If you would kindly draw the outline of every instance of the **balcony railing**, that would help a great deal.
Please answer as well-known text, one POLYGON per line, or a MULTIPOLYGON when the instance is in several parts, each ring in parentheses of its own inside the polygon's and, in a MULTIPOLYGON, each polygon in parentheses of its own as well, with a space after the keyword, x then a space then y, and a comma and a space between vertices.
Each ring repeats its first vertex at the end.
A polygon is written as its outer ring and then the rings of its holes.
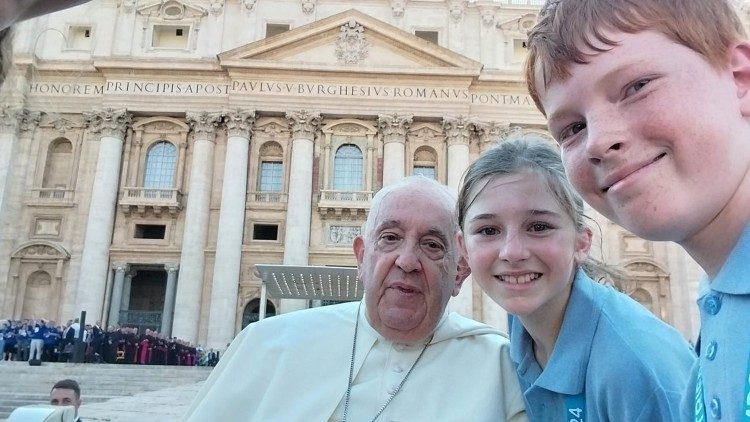
POLYGON ((247 192, 247 200, 251 202, 270 203, 286 203, 288 195, 287 193, 279 192, 247 192))
POLYGON ((120 201, 120 205, 123 211, 127 213, 131 212, 135 209, 140 213, 144 213, 146 209, 153 209, 156 214, 166 211, 174 214, 181 209, 181 199, 182 195, 180 191, 176 189, 148 188, 142 187, 124 187, 120 201))
POLYGON ((37 188, 31 190, 30 199, 29 203, 36 204, 59 205, 69 205, 73 203, 74 195, 74 190, 61 188, 37 188))
POLYGON ((321 190, 318 205, 319 212, 324 216, 331 212, 337 216, 339 216, 346 211, 348 213, 352 215, 360 214, 364 215, 369 209, 373 194, 371 191, 345 191, 321 190))

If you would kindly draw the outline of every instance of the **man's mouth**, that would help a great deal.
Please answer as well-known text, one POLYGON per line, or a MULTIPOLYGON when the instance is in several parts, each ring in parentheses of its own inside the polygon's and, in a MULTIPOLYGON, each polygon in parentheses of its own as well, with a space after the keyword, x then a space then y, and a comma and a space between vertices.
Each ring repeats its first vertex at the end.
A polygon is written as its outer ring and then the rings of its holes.
POLYGON ((531 282, 541 277, 543 275, 540 273, 526 273, 528 274, 512 275, 499 275, 495 277, 501 281, 501 282, 511 284, 526 284, 531 282))
POLYGON ((616 172, 605 179, 605 183, 602 189, 602 192, 606 193, 615 185, 634 174, 646 168, 665 157, 667 153, 661 153, 650 161, 647 162, 640 165, 636 165, 632 167, 628 167, 616 172))

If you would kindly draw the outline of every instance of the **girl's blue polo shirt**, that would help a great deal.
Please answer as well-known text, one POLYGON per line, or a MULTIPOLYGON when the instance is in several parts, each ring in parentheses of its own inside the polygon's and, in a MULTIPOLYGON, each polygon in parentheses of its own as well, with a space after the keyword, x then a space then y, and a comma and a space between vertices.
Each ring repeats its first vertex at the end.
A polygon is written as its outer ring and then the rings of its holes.
POLYGON ((684 421, 687 415, 681 414, 680 400, 688 386, 692 366, 696 359, 689 345, 676 330, 658 319, 642 306, 627 296, 593 281, 580 269, 576 275, 558 339, 546 367, 542 370, 534 356, 531 338, 516 316, 510 316, 511 358, 515 364, 527 407, 527 413, 531 421, 564 421, 577 420, 567 409, 578 394, 585 398, 585 411, 580 420, 593 421, 684 421))
MULTIPOLYGON (((703 281, 698 302, 701 318, 700 365, 700 374, 702 378, 703 400, 697 404, 703 404, 707 420, 750 421, 750 223, 745 228, 737 244, 713 281, 703 281)), ((688 397, 696 397, 695 390, 688 392, 688 397)))

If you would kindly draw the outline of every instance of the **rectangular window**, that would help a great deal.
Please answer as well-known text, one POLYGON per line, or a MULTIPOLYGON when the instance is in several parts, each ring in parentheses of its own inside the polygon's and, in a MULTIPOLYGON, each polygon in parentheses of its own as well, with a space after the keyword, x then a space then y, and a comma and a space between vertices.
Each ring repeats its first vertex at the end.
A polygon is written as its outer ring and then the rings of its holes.
POLYGON ((164 239, 166 231, 166 225, 144 224, 136 224, 134 237, 138 239, 164 239))
POLYGON ((91 27, 87 26, 72 26, 69 28, 68 43, 68 48, 74 50, 91 50, 91 27))
POLYGON ((188 45, 188 38, 186 35, 189 31, 189 26, 163 25, 155 25, 153 29, 152 47, 158 48, 187 49, 188 45))
POLYGON ((261 165, 259 183, 259 191, 264 192, 282 192, 283 170, 282 162, 270 161, 262 161, 261 165))
POLYGON ((253 240, 271 240, 273 241, 278 240, 278 225, 274 224, 253 224, 253 240))
POLYGON ((425 40, 431 42, 435 44, 439 44, 438 39, 439 41, 439 32, 437 31, 422 31, 418 30, 414 32, 416 36, 425 40))
POLYGON ((290 24, 279 24, 267 23, 266 26, 266 31, 265 38, 269 38, 282 33, 286 32, 290 30, 290 24))
POLYGON ((411 174, 416 175, 421 175, 428 178, 435 180, 436 178, 435 171, 435 167, 433 166, 414 166, 413 173, 411 174))

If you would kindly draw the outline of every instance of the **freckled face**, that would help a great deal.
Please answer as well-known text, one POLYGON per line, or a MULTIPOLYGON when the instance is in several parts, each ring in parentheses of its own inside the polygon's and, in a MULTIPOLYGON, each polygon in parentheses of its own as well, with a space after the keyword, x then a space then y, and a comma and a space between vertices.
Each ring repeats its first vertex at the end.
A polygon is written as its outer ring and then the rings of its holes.
POLYGON ((355 238, 354 250, 357 257, 360 277, 364 283, 366 314, 369 322, 380 334, 392 341, 415 342, 427 338, 435 329, 451 296, 457 294, 460 288, 460 281, 457 277, 457 262, 455 257, 453 211, 434 199, 434 193, 416 188, 407 192, 403 189, 391 192, 383 199, 372 232, 355 238))
MULTIPOLYGON (((533 172, 523 172, 518 174, 498 176, 491 179, 478 195, 466 212, 463 229, 457 237, 460 250, 470 266, 473 278, 492 299, 510 313, 522 317, 553 318, 564 313, 577 265, 585 260, 590 244, 590 231, 577 232, 573 221, 562 208, 543 177, 533 172)), ((477 189, 481 189, 484 183, 478 183, 477 189)))
POLYGON ((682 243, 710 224, 735 196, 741 186, 750 184, 750 131, 747 120, 747 82, 737 79, 731 69, 717 70, 695 51, 672 41, 660 33, 646 31, 634 34, 614 33, 607 36, 620 43, 606 52, 591 56, 589 64, 570 64, 571 77, 563 81, 555 81, 540 93, 542 103, 549 118, 550 131, 561 145, 563 161, 570 180, 586 201, 599 212, 638 235, 653 240, 670 240, 682 243))

